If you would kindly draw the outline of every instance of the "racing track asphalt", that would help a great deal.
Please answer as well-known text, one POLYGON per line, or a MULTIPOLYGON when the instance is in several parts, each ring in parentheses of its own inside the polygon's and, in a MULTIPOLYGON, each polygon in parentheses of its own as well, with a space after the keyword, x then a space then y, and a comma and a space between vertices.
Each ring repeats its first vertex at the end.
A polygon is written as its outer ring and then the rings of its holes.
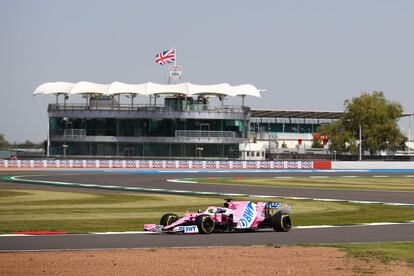
MULTIPOLYGON (((368 176, 377 175, 380 173, 346 173, 342 172, 334 173, 274 173, 185 173, 181 174, 173 173, 152 174, 138 173, 129 173, 120 172, 116 173, 88 173, 84 174, 74 173, 65 173, 65 175, 53 174, 55 175, 29 177, 25 179, 30 179, 67 182, 72 183, 80 183, 134 187, 153 188, 198 191, 206 192, 235 193, 265 195, 288 197, 298 197, 366 201, 394 202, 414 204, 414 192, 378 191, 344 190, 333 190, 309 188, 296 188, 274 187, 259 186, 237 185, 226 185, 195 183, 185 183, 167 182, 168 179, 188 178, 221 177, 289 177, 293 176, 300 177, 329 175, 330 176, 359 175, 368 176)), ((396 175, 396 173, 382 173, 379 175, 396 175)), ((407 175, 407 173, 397 173, 400 175, 407 175)))
MULTIPOLYGON (((359 242, 403 241, 414 241, 414 222, 405 224, 362 226, 348 226, 329 228, 294 229, 287 233, 276 233, 272 231, 262 231, 251 233, 225 233, 206 235, 130 234, 109 234, 105 235, 87 234, 40 236, 0 236, 0 251, 41 250, 94 249, 117 248, 211 246, 234 245, 256 245, 279 244, 316 243, 359 242)), ((236 173, 226 174, 220 173, 176 174, 165 174, 111 173, 45 172, 31 172, 23 173, 32 175, 40 174, 29 178, 56 181, 109 185, 113 185, 206 191, 212 191, 290 196, 294 196, 374 201, 414 203, 414 193, 410 192, 351 191, 337 190, 307 189, 225 185, 215 185, 165 182, 168 179, 175 178, 206 177, 259 177, 292 176, 292 173, 280 173, 274 174, 236 173)), ((50 188, 46 186, 34 186, 19 184, 13 184, 0 182, 0 186, 6 186, 50 188)), ((301 177, 312 175, 327 175, 323 173, 302 173, 294 175, 301 177)), ((360 173, 327 173, 331 176, 348 175, 356 175, 360 173)), ((9 173, 7 175, 17 175, 22 173, 9 173)), ((365 177, 373 173, 364 173, 365 177)))
POLYGON ((223 246, 236 245, 256 245, 318 243, 334 243, 396 241, 414 241, 414 223, 409 224, 378 226, 355 226, 332 228, 310 229, 294 229, 286 233, 282 233, 270 231, 264 231, 245 233, 218 233, 207 235, 159 234, 125 234, 93 235, 89 234, 85 235, 80 234, 68 235, 38 236, 0 237, 0 251, 39 250, 63 250, 86 249, 134 248, 167 247, 223 246))

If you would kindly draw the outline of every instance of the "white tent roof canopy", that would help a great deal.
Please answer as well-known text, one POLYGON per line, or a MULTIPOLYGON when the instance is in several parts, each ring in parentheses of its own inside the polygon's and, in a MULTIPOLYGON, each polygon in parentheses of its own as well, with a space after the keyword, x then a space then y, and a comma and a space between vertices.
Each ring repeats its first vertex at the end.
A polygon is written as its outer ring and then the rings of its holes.
POLYGON ((265 90, 258 89, 254 86, 250 84, 245 84, 236 86, 232 86, 227 83, 214 84, 210 85, 201 85, 189 83, 187 82, 175 84, 161 84, 149 82, 140 84, 130 84, 119 82, 114 82, 110 84, 101 84, 83 81, 75 84, 66 82, 50 82, 42 84, 34 91, 33 95, 44 94, 66 94, 70 95, 77 94, 98 94, 103 95, 132 94, 148 96, 150 95, 163 94, 167 95, 171 94, 188 96, 199 95, 236 96, 250 96, 261 97, 260 92, 265 90))
POLYGON ((74 85, 74 83, 66 82, 46 82, 48 83, 44 83, 38 87, 36 89, 33 94, 33 95, 42 94, 69 94, 72 89, 74 85))
POLYGON ((143 84, 130 84, 119 82, 113 82, 109 87, 107 93, 107 95, 126 94, 146 95, 147 87, 147 83, 143 84))
POLYGON ((73 94, 96 94, 107 95, 108 93, 109 85, 90 82, 82 81, 75 84, 70 92, 71 96, 73 94))
POLYGON ((242 84, 244 85, 233 86, 232 89, 233 89, 235 94, 239 96, 253 96, 260 97, 260 91, 265 92, 263 91, 267 91, 264 89, 258 90, 256 87, 250 84, 242 84))
POLYGON ((160 84, 149 82, 148 81, 147 91, 147 95, 162 94, 173 94, 190 95, 187 82, 183 83, 175 84, 160 84))
MULTIPOLYGON (((192 95, 215 95, 222 96, 220 95, 229 96, 238 96, 233 92, 235 92, 232 87, 227 83, 221 83, 219 84, 207 85, 203 85, 189 84, 189 87, 192 95)), ((260 94, 257 96, 260 97, 260 94)))

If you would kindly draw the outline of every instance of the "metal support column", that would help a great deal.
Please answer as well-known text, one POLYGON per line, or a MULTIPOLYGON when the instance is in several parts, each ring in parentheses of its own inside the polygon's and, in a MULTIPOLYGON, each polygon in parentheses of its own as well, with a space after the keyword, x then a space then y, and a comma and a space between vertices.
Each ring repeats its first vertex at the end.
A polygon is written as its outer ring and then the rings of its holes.
POLYGON ((359 161, 363 160, 362 159, 362 127, 360 122, 359 127, 359 161))

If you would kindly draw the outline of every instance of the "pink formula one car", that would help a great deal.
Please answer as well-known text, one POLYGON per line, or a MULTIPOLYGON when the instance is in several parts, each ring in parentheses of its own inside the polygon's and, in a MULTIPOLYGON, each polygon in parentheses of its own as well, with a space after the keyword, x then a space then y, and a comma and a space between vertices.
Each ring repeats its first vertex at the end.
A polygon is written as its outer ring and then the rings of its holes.
POLYGON ((193 234, 197 233, 208 234, 213 232, 252 231, 259 229, 272 228, 276 231, 281 232, 286 232, 290 230, 292 225, 292 220, 290 214, 291 207, 288 203, 274 202, 260 202, 254 203, 250 201, 231 201, 231 199, 227 199, 223 207, 211 206, 204 212, 200 210, 196 213, 185 213, 183 217, 179 217, 174 214, 168 213, 162 216, 160 220, 160 225, 152 224, 144 224, 144 231, 173 233, 178 232, 189 234, 193 234))

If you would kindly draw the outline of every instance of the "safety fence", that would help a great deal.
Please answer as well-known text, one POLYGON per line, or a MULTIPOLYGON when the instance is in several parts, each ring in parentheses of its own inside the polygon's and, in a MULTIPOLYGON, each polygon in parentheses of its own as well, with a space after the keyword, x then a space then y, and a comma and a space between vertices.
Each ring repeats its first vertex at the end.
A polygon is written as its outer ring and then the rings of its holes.
POLYGON ((243 161, 208 161, 186 160, 0 160, 0 168, 85 168, 89 169, 100 168, 116 168, 139 169, 331 169, 331 161, 243 161))

